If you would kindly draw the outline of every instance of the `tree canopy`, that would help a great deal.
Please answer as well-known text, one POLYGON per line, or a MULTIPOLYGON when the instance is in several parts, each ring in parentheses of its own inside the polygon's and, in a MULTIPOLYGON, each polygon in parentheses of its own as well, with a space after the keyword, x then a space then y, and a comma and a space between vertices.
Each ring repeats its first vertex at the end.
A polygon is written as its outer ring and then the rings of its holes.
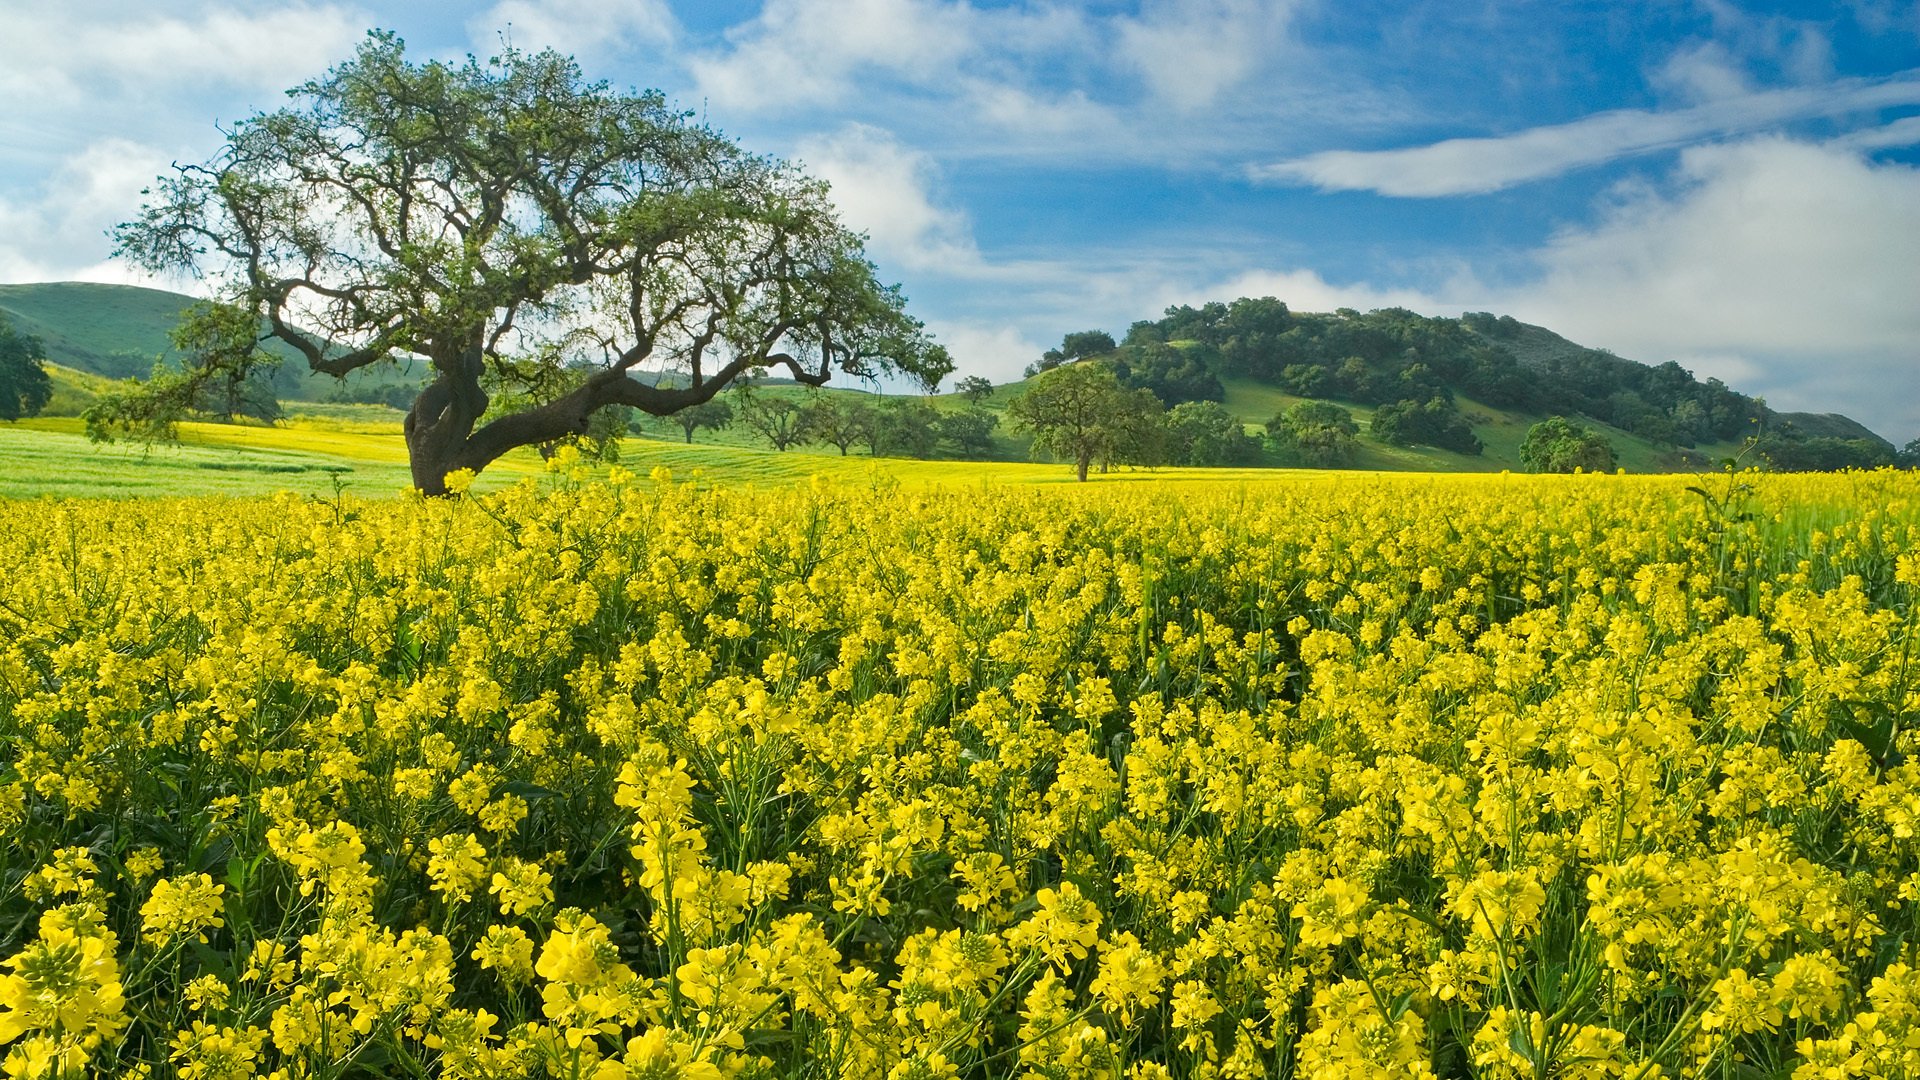
POLYGON ((0 313, 0 420, 11 421, 37 414, 52 398, 52 383, 44 365, 46 355, 39 337, 18 332, 4 315, 0 313))
POLYGON ((205 274, 225 300, 255 313, 315 371, 339 375, 413 354, 428 362, 433 379, 413 402, 404 425, 415 485, 432 495, 443 492, 448 471, 483 468, 509 450, 586 434, 594 412, 618 404, 663 416, 706 401, 743 373, 779 366, 801 383, 819 386, 837 371, 864 377, 897 371, 932 386, 951 371, 950 358, 906 311, 899 289, 878 283, 859 236, 838 222, 824 186, 787 163, 749 153, 651 93, 620 93, 586 79, 568 56, 506 49, 487 61, 413 63, 396 34, 374 31, 352 59, 290 92, 292 105, 236 123, 221 153, 204 164, 178 166, 152 187, 138 217, 117 229, 118 251, 152 272, 205 274), (638 379, 641 370, 675 372, 672 379, 638 379))
POLYGON ((1530 426, 1519 449, 1520 463, 1530 471, 1568 473, 1577 469, 1592 472, 1612 471, 1617 465, 1616 452, 1611 442, 1602 435, 1557 415, 1530 426))
POLYGON ((1077 479, 1085 481, 1092 462, 1138 457, 1145 448, 1142 436, 1150 426, 1157 430, 1161 404, 1148 390, 1127 390, 1110 369, 1085 361, 1062 366, 1035 377, 1024 394, 1010 402, 1006 411, 1018 426, 1033 433, 1033 448, 1057 454, 1074 461, 1077 479))

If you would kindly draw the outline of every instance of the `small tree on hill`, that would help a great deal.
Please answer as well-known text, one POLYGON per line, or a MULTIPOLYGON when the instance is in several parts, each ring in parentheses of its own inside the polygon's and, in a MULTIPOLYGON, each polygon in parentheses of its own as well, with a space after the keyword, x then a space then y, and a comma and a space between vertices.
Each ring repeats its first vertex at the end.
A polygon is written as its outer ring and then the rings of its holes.
POLYGON ((844 394, 817 398, 805 407, 804 421, 808 430, 814 438, 836 446, 845 457, 851 445, 864 440, 877 419, 873 406, 861 397, 844 394))
POLYGON ((726 400, 715 399, 683 409, 673 414, 671 418, 683 431, 686 443, 692 444, 695 430, 701 428, 717 431, 731 426, 735 421, 734 411, 726 400))
POLYGON ((1350 466, 1357 456, 1359 426, 1349 411, 1328 401, 1309 401, 1296 403, 1267 422, 1266 431, 1276 450, 1290 462, 1318 468, 1337 468, 1350 466))
POLYGON ((1087 357, 1099 356, 1113 351, 1118 347, 1110 334, 1100 329, 1066 333, 1060 346, 1046 351, 1039 362, 1028 367, 1025 374, 1029 377, 1087 357))
POLYGON ((1036 377, 1024 394, 1009 403, 1007 412, 1019 427, 1033 433, 1033 447, 1074 461, 1077 479, 1086 481, 1091 464, 1139 458, 1151 450, 1139 430, 1146 421, 1158 429, 1159 403, 1146 391, 1127 391, 1110 371, 1095 364, 1079 363, 1059 368, 1036 377))
POLYGON ((778 451, 784 451, 793 446, 808 441, 811 436, 806 408, 789 398, 742 392, 736 415, 741 422, 764 438, 778 451))
POLYGON ((993 451, 992 433, 999 423, 999 416, 979 406, 942 413, 935 423, 935 429, 941 441, 950 445, 956 456, 966 459, 982 459, 988 457, 993 451))
POLYGON ((52 380, 44 368, 46 357, 43 344, 38 337, 17 332, 5 315, 0 315, 0 420, 12 421, 37 415, 52 398, 52 380))
POLYGON ((1570 473, 1577 468, 1592 472, 1611 471, 1616 467, 1617 459, 1612 443, 1602 435, 1572 423, 1563 417, 1555 416, 1530 427, 1522 442, 1519 452, 1521 463, 1528 471, 1570 473))
POLYGON ((1246 433, 1240 420, 1218 402, 1200 401, 1180 403, 1167 412, 1165 420, 1168 458, 1176 464, 1209 467, 1251 464, 1258 459, 1259 443, 1246 433))
POLYGON ((981 376, 966 376, 957 381, 956 391, 971 404, 979 405, 990 397, 994 389, 993 382, 981 376))

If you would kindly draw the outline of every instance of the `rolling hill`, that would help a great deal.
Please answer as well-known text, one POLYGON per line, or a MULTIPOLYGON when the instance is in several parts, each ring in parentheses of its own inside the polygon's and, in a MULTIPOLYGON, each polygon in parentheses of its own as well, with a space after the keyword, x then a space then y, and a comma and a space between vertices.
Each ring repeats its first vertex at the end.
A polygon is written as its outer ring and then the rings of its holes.
MULTIPOLYGON (((185 309, 196 302, 196 298, 164 290, 134 286, 79 282, 0 285, 0 310, 19 331, 39 337, 52 364, 108 379, 145 378, 157 360, 177 361, 179 356, 168 336, 185 309)), ((275 394, 291 400, 326 400, 342 389, 342 380, 309 372, 289 347, 269 342, 267 350, 295 362, 282 364, 273 376, 275 394)), ((381 386, 406 381, 405 372, 356 372, 343 383, 346 387, 381 386)))
MULTIPOLYGON (((1528 427, 1548 415, 1565 412, 1608 437, 1631 472, 1693 469, 1738 452, 1742 437, 1701 428, 1697 438, 1674 440, 1640 414, 1626 419, 1612 415, 1621 395, 1588 385, 1594 380, 1694 380, 1674 365, 1653 368, 1575 343, 1543 327, 1475 312, 1456 319, 1430 319, 1405 312, 1291 314, 1278 301, 1238 301, 1170 310, 1162 321, 1139 323, 1113 357, 1140 356, 1138 337, 1160 353, 1155 363, 1184 363, 1184 375, 1160 373, 1167 378, 1211 379, 1215 389, 1202 395, 1219 401, 1252 432, 1289 405, 1312 398, 1332 398, 1355 415, 1362 425, 1357 465, 1364 468, 1434 471, 1519 470, 1518 446, 1528 427), (1477 456, 1424 446, 1393 445, 1369 435, 1366 424, 1379 401, 1427 393, 1422 387, 1363 396, 1326 390, 1307 396, 1288 383, 1287 363, 1333 347, 1320 340, 1304 351, 1298 338, 1303 328, 1337 343, 1336 351, 1366 356, 1379 379, 1412 368, 1450 398, 1484 448, 1477 456), (1440 377, 1424 371, 1428 363, 1447 368, 1436 347, 1503 356, 1510 382, 1576 386, 1572 397, 1547 403, 1488 378, 1440 377), (1245 305, 1258 309, 1293 333, 1233 332, 1232 314, 1245 305)), ((175 359, 167 334, 193 298, 159 289, 77 282, 0 285, 0 309, 20 330, 40 337, 55 368, 56 400, 47 415, 76 415, 115 380, 146 375, 156 358, 175 359)), ((275 393, 290 403, 338 400, 346 389, 405 384, 414 374, 400 371, 355 374, 345 388, 334 378, 310 374, 298 362, 283 364, 274 378, 275 393)), ((1802 438, 1865 441, 1892 449, 1884 439, 1848 417, 1836 414, 1767 412, 1767 424, 1802 438)), ((1028 440, 1003 422, 993 436, 993 458, 1010 462, 1028 457, 1028 440)), ((756 444, 753 435, 739 428, 702 434, 701 441, 744 447, 756 444)), ((998 386, 983 406, 998 414, 1023 388, 1018 382, 998 386)), ((1738 406, 1754 401, 1711 381, 1714 393, 1738 406)), ((957 394, 932 398, 938 409, 962 408, 957 394)), ((648 428, 670 438, 673 425, 655 420, 648 428)), ((775 393, 802 392, 768 386, 775 393)))

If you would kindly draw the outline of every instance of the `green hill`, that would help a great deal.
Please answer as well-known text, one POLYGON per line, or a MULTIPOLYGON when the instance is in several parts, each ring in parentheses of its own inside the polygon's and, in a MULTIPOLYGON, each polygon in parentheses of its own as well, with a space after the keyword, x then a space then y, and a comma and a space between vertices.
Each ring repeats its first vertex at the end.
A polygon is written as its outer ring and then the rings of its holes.
MULTIPOLYGON (((156 359, 178 361, 169 337, 182 312, 196 301, 194 297, 152 288, 84 282, 58 282, 0 285, 0 309, 20 332, 39 337, 51 362, 78 372, 114 380, 148 376, 156 359)), ((360 391, 409 381, 406 373, 396 370, 356 372, 343 381, 308 371, 290 348, 271 341, 265 348, 285 360, 273 375, 273 391, 284 400, 325 401, 345 390, 360 391)))
POLYGON ((0 285, 0 311, 8 316, 18 331, 40 337, 52 363, 112 379, 146 376, 156 356, 173 355, 167 334, 194 298, 166 291, 140 287, 78 282, 0 285))
MULTIPOLYGON (((1362 427, 1357 465, 1365 468, 1440 471, 1519 469, 1518 448, 1529 426, 1551 415, 1566 415, 1606 435, 1629 471, 1692 469, 1733 454, 1754 431, 1812 449, 1795 455, 1802 462, 1846 461, 1849 453, 1892 456, 1892 445, 1849 417, 1827 413, 1779 413, 1713 379, 1702 382, 1674 363, 1650 366, 1572 342, 1549 329, 1483 313, 1436 319, 1399 309, 1304 314, 1269 298, 1168 309, 1163 319, 1135 322, 1122 344, 1097 359, 1114 364, 1128 384, 1150 388, 1170 405, 1182 400, 1219 400, 1252 433, 1290 405, 1309 399, 1331 400, 1352 412, 1362 427), (1383 441, 1367 430, 1375 409, 1395 402, 1428 400, 1444 396, 1483 449, 1477 454, 1383 441)), ((0 310, 22 331, 42 338, 55 369, 56 394, 48 415, 76 415, 116 379, 146 375, 156 358, 175 358, 167 335, 193 298, 160 289, 77 282, 0 285, 0 310)), ((345 382, 311 373, 296 359, 277 369, 273 390, 288 403, 404 398, 419 373, 393 369, 356 373, 345 382)), ((1003 421, 992 435, 991 458, 1012 461, 1028 457, 1028 438, 1003 421)), ((759 441, 747 428, 701 433, 700 440, 747 447, 759 441)), ((998 387, 983 405, 998 414, 1023 388, 1013 382, 998 387)), ((962 408, 957 394, 929 399, 937 410, 962 408)), ((669 421, 645 421, 646 428, 669 438, 677 427, 669 421)), ((806 393, 773 380, 763 390, 776 396, 806 393)))

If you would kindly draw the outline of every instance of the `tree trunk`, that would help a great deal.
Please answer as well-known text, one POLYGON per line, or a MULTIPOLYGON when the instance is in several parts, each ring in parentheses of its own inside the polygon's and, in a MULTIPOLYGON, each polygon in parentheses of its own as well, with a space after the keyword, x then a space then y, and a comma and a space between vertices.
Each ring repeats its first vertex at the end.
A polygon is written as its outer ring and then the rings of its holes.
POLYGON ((1088 479, 1088 475, 1090 463, 1090 457, 1085 454, 1077 458, 1076 465, 1077 477, 1078 481, 1084 482, 1088 479))

